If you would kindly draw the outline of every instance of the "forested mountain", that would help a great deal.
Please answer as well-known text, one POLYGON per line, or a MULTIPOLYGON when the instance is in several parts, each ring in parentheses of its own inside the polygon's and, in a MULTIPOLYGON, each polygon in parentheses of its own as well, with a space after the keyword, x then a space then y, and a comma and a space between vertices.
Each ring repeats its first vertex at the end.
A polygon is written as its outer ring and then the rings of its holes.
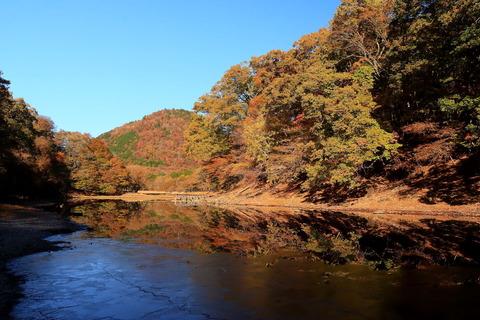
POLYGON ((196 161, 186 156, 184 148, 184 132, 190 123, 192 113, 188 111, 171 109, 172 110, 162 110, 143 117, 143 119, 125 124, 99 136, 98 138, 104 140, 115 155, 122 159, 131 173, 144 188, 152 189, 169 189, 177 187, 181 188, 178 183, 193 173, 193 169, 199 165, 196 161))
POLYGON ((479 193, 480 100, 480 5, 478 1, 458 0, 343 0, 329 27, 304 36, 288 51, 276 50, 229 68, 218 83, 195 104, 193 120, 186 132, 186 150, 190 156, 204 161, 204 183, 218 190, 228 189, 240 182, 262 183, 270 187, 281 185, 313 193, 331 188, 361 191, 378 180, 389 183, 401 180, 418 189, 429 188, 428 198, 454 202, 477 201, 479 193))

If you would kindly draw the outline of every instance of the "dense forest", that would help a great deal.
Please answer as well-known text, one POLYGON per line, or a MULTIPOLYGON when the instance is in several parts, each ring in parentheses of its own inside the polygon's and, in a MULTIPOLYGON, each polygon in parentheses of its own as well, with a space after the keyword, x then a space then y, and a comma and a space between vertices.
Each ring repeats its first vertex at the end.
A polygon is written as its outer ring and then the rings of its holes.
POLYGON ((340 191, 362 194, 366 188, 376 182, 389 183, 400 181, 421 188, 430 188, 430 195, 452 203, 478 199, 480 157, 480 2, 466 0, 343 0, 328 28, 303 36, 289 51, 276 50, 231 67, 217 83, 194 106, 195 115, 186 133, 186 150, 189 155, 205 162, 204 171, 205 184, 217 190, 227 190, 240 183, 253 183, 299 190, 315 194, 329 190, 338 195, 340 191), (451 192, 461 190, 460 195, 451 192))
POLYGON ((427 190, 424 200, 428 202, 443 201, 454 204, 479 201, 480 179, 480 2, 468 0, 343 0, 328 27, 303 36, 288 51, 274 50, 231 67, 209 92, 198 99, 191 112, 182 110, 163 110, 107 132, 96 139, 86 134, 54 131, 52 120, 40 115, 22 99, 14 99, 8 88, 9 82, 0 77, 0 194, 5 195, 47 195, 60 196, 70 191, 89 193, 114 194, 145 188, 164 190, 208 190, 223 191, 252 184, 264 189, 305 192, 315 199, 362 195, 373 186, 409 185, 414 190, 427 190))
POLYGON ((14 99, 8 88, 10 82, 0 77, 0 198, 42 198, 61 199, 71 192, 77 192, 91 194, 117 194, 138 189, 136 185, 121 161, 114 157, 104 142, 99 139, 93 139, 87 134, 61 131, 55 132, 53 123, 49 118, 39 115, 34 108, 29 105, 22 99, 14 99))
POLYGON ((60 147, 55 141, 55 135, 53 129, 53 122, 48 118, 38 115, 35 109, 30 106, 22 99, 14 99, 8 89, 9 81, 2 78, 0 72, 0 197, 37 195, 41 197, 59 197, 68 189, 68 170, 64 161, 60 147))

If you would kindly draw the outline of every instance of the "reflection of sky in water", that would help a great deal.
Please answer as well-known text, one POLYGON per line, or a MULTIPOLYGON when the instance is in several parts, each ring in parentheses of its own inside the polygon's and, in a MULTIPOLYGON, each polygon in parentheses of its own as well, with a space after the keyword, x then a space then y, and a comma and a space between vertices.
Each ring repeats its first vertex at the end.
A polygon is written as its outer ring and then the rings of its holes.
POLYGON ((29 298, 15 308, 15 315, 21 319, 29 319, 32 315, 55 319, 99 319, 103 318, 136 319, 150 315, 147 319, 155 319, 160 314, 168 314, 180 318, 189 318, 188 306, 189 302, 187 297, 192 297, 194 288, 188 275, 190 266, 186 263, 190 256, 195 256, 194 252, 181 252, 177 250, 166 250, 161 247, 135 245, 131 243, 105 239, 80 239, 80 234, 69 236, 57 236, 54 240, 61 239, 74 242, 75 249, 47 254, 40 254, 20 259, 12 266, 18 273, 28 275, 28 281, 25 286, 25 295, 29 298))
MULTIPOLYGON (((162 207, 164 211, 110 215, 106 212, 86 217, 101 227, 103 233, 108 232, 110 225, 117 236, 130 229, 128 236, 117 239, 107 239, 93 233, 85 232, 51 237, 53 241, 70 242, 73 249, 24 257, 14 261, 10 266, 16 273, 28 277, 24 287, 26 297, 13 309, 16 319, 263 319, 378 319, 479 318, 480 290, 479 285, 456 285, 459 281, 480 277, 479 269, 429 267, 423 270, 373 271, 365 266, 354 265, 334 266, 317 261, 304 260, 301 253, 289 251, 253 258, 224 253, 204 254, 179 248, 190 248, 185 238, 203 241, 206 230, 212 242, 227 239, 230 246, 249 243, 256 227, 249 223, 234 219, 225 212, 215 211, 204 215, 190 208, 162 207), (132 234, 130 230, 146 230, 146 232, 132 234), (162 224, 162 228, 144 227, 162 224), (155 246, 140 243, 160 243, 155 246), (155 238, 148 241, 149 234, 155 238), (129 219, 118 219, 125 216, 129 219)), ((288 233, 282 238, 275 237, 275 241, 288 241, 288 233)))
MULTIPOLYGON (((214 318, 237 319, 259 318, 263 314, 268 318, 274 316, 290 318, 299 312, 305 312, 303 307, 297 304, 297 298, 308 299, 302 291, 291 287, 283 281, 288 280, 275 274, 282 269, 266 268, 263 259, 239 258, 226 254, 202 255, 189 251, 154 246, 138 245, 132 242, 84 237, 81 232, 73 235, 57 236, 51 240, 71 241, 75 249, 45 254, 39 254, 19 259, 11 266, 20 274, 29 275, 24 291, 27 297, 16 308, 13 314, 20 319, 40 318, 63 319, 154 319, 160 318, 183 319, 201 319, 214 318)), ((315 301, 310 301, 309 309, 315 306, 315 301)), ((316 303, 320 305, 327 303, 317 299, 316 303)), ((295 276, 308 275, 302 271, 295 276)), ((340 313, 350 310, 340 308, 340 313)))

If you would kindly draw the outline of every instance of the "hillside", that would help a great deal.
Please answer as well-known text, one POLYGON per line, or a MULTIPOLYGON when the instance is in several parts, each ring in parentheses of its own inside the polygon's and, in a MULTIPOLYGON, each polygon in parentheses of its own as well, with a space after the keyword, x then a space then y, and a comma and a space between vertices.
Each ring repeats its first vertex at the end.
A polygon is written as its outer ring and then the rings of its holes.
POLYGON ((103 134, 98 137, 106 142, 112 152, 124 162, 132 175, 146 188, 177 189, 179 181, 184 179, 192 173, 197 163, 185 155, 184 148, 184 133, 191 120, 191 111, 170 109, 158 111, 144 117, 140 120, 128 123, 103 134))
POLYGON ((454 205, 479 203, 480 195, 480 76, 479 6, 471 2, 438 0, 432 1, 357 1, 343 0, 328 27, 303 36, 288 51, 274 50, 231 67, 209 92, 200 97, 193 107, 194 113, 176 110, 161 111, 113 130, 101 136, 117 156, 124 159, 132 173, 149 189, 168 191, 198 190, 222 192, 256 188, 255 196, 263 192, 273 193, 286 191, 305 194, 309 202, 339 202, 390 189, 401 189, 402 195, 416 195, 422 203, 431 204, 441 202, 454 205))

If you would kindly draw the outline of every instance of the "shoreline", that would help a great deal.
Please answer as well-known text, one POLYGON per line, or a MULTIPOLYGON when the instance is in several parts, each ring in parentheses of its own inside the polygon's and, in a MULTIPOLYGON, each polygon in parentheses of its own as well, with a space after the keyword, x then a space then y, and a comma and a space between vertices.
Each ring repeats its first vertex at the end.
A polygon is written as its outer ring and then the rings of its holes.
POLYGON ((194 199, 190 204, 224 207, 256 207, 268 209, 281 208, 296 210, 312 210, 339 211, 347 213, 380 217, 396 220, 417 220, 425 218, 431 218, 443 220, 450 219, 480 222, 480 203, 476 203, 461 205, 452 205, 441 202, 433 204, 422 203, 418 197, 410 197, 401 196, 402 190, 389 190, 349 201, 344 203, 316 203, 308 202, 303 196, 292 193, 279 193, 275 194, 260 192, 253 188, 247 191, 248 187, 244 189, 219 194, 202 192, 178 192, 144 191, 114 196, 73 196, 72 201, 105 200, 120 200, 129 202, 144 201, 174 201, 179 198, 190 197, 194 199))
POLYGON ((22 296, 22 291, 20 285, 24 279, 20 276, 17 276, 11 273, 7 266, 9 262, 17 258, 35 253, 60 250, 55 244, 44 239, 52 235, 70 233, 84 229, 83 226, 76 224, 61 216, 57 213, 47 209, 51 204, 40 202, 35 203, 13 204, 0 204, 0 319, 10 319, 10 313, 15 304, 22 296))

